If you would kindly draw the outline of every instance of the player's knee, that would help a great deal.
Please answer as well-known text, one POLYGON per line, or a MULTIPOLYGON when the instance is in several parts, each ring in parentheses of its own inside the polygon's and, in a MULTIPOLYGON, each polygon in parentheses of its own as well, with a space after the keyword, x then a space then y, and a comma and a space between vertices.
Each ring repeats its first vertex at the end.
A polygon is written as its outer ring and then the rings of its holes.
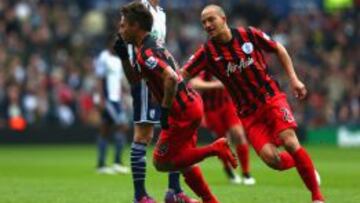
POLYGON ((281 169, 280 168, 279 166, 280 164, 280 160, 279 156, 278 156, 275 154, 269 154, 262 156, 262 158, 267 165, 271 168, 277 170, 281 169))
POLYGON ((281 162, 281 160, 277 152, 275 147, 264 147, 264 149, 260 151, 260 156, 265 163, 271 168, 277 170, 279 170, 281 162))
POLYGON ((152 140, 153 134, 153 125, 151 124, 138 124, 134 126, 134 141, 137 142, 147 144, 152 140))
POLYGON ((300 148, 300 144, 297 138, 294 130, 292 128, 281 133, 280 136, 282 138, 283 144, 286 150, 291 153, 295 152, 296 150, 300 148))
POLYGON ((134 135, 134 139, 133 137, 134 142, 146 144, 149 144, 152 138, 134 135))

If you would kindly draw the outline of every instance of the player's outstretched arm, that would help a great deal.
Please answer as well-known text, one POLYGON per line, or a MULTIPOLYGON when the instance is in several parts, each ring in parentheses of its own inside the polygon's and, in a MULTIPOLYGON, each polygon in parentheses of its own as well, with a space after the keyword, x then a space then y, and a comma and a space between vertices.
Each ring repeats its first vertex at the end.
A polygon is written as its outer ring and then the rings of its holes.
POLYGON ((277 57, 278 57, 280 61, 282 66, 285 70, 290 80, 290 85, 291 83, 292 90, 296 98, 300 99, 304 99, 306 97, 307 91, 305 86, 299 79, 296 73, 291 59, 286 49, 282 44, 278 43, 277 42, 276 51, 277 57))
POLYGON ((136 72, 134 67, 131 64, 129 58, 128 50, 127 49, 127 45, 124 41, 120 35, 118 35, 113 47, 115 52, 117 55, 121 60, 123 68, 125 75, 129 82, 129 83, 133 84, 139 81, 139 77, 137 72, 136 72))
POLYGON ((192 79, 191 79, 189 83, 191 84, 193 88, 199 91, 209 90, 214 89, 220 89, 224 88, 223 84, 218 80, 210 81, 206 81, 200 78, 200 77, 196 77, 192 79))

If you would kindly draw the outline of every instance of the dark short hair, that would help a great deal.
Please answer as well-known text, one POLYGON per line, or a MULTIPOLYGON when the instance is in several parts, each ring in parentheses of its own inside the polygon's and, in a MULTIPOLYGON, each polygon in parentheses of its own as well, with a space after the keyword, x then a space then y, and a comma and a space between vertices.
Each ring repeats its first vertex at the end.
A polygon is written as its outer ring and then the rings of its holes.
POLYGON ((134 23, 138 23, 141 28, 142 29, 150 32, 152 29, 153 21, 153 17, 149 10, 141 3, 136 1, 134 2, 133 2, 123 6, 120 11, 126 20, 133 24, 134 23))

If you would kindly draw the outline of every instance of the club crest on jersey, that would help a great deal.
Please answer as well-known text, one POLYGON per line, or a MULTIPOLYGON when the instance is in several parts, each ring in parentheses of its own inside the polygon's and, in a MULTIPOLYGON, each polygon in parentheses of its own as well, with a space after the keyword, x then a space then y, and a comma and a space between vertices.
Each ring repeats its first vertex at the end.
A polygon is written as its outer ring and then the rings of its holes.
POLYGON ((145 62, 146 66, 150 69, 154 69, 157 65, 158 62, 157 61, 153 56, 150 56, 149 58, 145 60, 145 62))
POLYGON ((243 52, 247 54, 251 54, 253 52, 254 48, 253 44, 251 42, 247 42, 243 44, 241 48, 242 48, 243 52))
POLYGON ((242 58, 238 64, 232 63, 234 62, 229 62, 227 66, 227 70, 226 70, 228 78, 232 73, 236 72, 237 69, 238 71, 239 69, 240 73, 246 68, 252 64, 254 63, 254 62, 253 58, 250 57, 245 60, 243 59, 242 58))

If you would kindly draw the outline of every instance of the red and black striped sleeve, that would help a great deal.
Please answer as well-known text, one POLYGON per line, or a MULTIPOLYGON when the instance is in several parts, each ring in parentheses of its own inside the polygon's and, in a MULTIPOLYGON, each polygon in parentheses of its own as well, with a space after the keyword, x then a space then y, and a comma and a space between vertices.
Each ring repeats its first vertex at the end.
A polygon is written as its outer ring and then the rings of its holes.
POLYGON ((250 38, 254 38, 255 40, 256 45, 267 52, 272 52, 276 51, 277 44, 276 44, 277 42, 271 39, 271 37, 264 32, 258 29, 250 26, 248 30, 250 31, 249 35, 250 38))
POLYGON ((140 54, 138 56, 138 60, 141 66, 142 66, 148 69, 149 70, 157 72, 162 73, 167 66, 169 66, 169 64, 163 59, 159 56, 155 54, 153 50, 150 48, 149 48, 145 50, 142 50, 140 54))
POLYGON ((196 76, 198 73, 206 68, 206 56, 204 46, 201 46, 190 58, 183 67, 183 71, 184 70, 192 77, 196 76))

